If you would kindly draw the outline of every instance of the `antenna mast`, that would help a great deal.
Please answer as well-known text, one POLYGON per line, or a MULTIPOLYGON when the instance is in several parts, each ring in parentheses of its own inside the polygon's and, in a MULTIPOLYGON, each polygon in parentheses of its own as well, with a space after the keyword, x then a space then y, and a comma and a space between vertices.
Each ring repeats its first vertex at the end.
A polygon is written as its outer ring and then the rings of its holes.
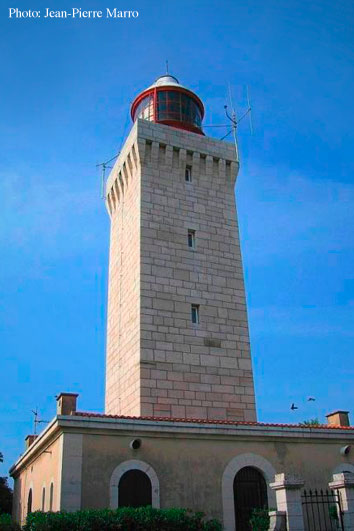
POLYGON ((119 151, 116 155, 107 161, 102 163, 96 164, 96 167, 102 167, 101 180, 101 199, 104 199, 105 193, 105 180, 106 168, 110 169, 113 167, 108 165, 108 164, 114 160, 119 156, 120 152, 119 151))
MULTIPOLYGON (((237 125, 238 125, 236 112, 233 103, 230 82, 229 84, 229 97, 232 113, 230 118, 232 125, 232 130, 233 134, 237 161, 239 162, 239 154, 237 136, 237 125)), ((228 116, 227 112, 226 113, 228 116)))
POLYGON ((227 117, 231 123, 232 129, 220 140, 222 140, 232 132, 233 133, 234 141, 235 145, 236 157, 237 162, 239 162, 239 153, 237 137, 237 128, 242 119, 249 115, 249 122, 251 134, 253 134, 253 129, 251 117, 251 111, 252 109, 250 104, 249 91, 247 85, 247 101, 248 107, 245 113, 238 120, 237 117, 236 112, 233 104, 230 83, 229 86, 229 96, 231 108, 231 116, 227 109, 227 105, 224 105, 225 113, 227 117))
POLYGON ((252 114, 252 109, 250 101, 249 90, 248 84, 246 88, 247 92, 247 102, 248 108, 246 114, 248 114, 249 118, 249 123, 250 131, 251 135, 253 135, 253 131, 252 114))
POLYGON ((51 421, 41 420, 39 418, 38 408, 37 406, 35 410, 32 410, 32 412, 34 415, 34 435, 38 434, 37 433, 37 428, 39 424, 45 423, 49 423, 51 421))

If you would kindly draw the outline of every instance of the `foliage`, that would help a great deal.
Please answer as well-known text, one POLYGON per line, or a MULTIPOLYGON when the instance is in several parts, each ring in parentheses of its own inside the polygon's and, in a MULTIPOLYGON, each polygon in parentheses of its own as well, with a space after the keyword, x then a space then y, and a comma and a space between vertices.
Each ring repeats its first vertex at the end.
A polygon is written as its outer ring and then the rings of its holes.
POLYGON ((52 513, 35 512, 28 515, 24 531, 150 531, 221 531, 221 524, 215 520, 206 521, 201 513, 196 513, 183 509, 155 509, 151 507, 143 507, 135 508, 126 507, 115 510, 84 510, 71 513, 62 512, 52 513))
MULTIPOLYGON (((13 493, 11 489, 8 485, 6 477, 0 477, 0 515, 3 513, 11 513, 12 509, 12 501, 13 493)), ((2 452, 0 452, 0 463, 3 463, 4 458, 2 452)))
POLYGON ((337 506, 335 505, 331 505, 329 508, 329 512, 330 518, 334 520, 338 520, 339 519, 338 516, 337 506))
POLYGON ((3 514, 1 515, 0 516, 0 531, 20 531, 20 529, 19 525, 12 521, 11 515, 7 514, 3 514))
POLYGON ((307 427, 315 426, 319 426, 320 424, 318 418, 314 418, 303 422, 304 423, 300 423, 300 426, 309 426, 307 427))
POLYGON ((270 523, 269 510, 268 508, 254 508, 252 511, 250 521, 249 521, 252 531, 268 531, 270 523))
POLYGON ((12 509, 12 502, 13 494, 12 489, 8 486, 7 479, 6 477, 0 477, 0 514, 5 513, 11 513, 12 509))

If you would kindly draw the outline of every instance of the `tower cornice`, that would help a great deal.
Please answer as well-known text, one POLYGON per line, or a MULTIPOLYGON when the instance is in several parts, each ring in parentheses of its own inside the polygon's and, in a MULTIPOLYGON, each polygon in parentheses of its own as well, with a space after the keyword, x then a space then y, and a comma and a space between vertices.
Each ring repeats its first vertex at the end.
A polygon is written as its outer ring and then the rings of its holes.
POLYGON ((115 163, 106 183, 106 205, 109 215, 115 210, 124 193, 125 187, 129 185, 129 181, 137 169, 139 164, 146 159, 146 145, 151 146, 153 152, 161 146, 178 151, 181 169, 185 166, 185 152, 193 154, 195 161, 199 157, 205 158, 208 164, 217 162, 221 173, 223 172, 235 183, 240 165, 237 160, 234 144, 216 139, 173 128, 169 126, 138 119, 134 124, 120 154, 115 163))

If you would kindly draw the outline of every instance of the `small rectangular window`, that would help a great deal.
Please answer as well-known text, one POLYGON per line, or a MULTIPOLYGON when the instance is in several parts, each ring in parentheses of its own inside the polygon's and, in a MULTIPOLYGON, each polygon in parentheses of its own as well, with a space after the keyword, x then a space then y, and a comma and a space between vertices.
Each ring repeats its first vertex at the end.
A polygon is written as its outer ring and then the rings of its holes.
POLYGON ((199 305, 193 304, 191 306, 191 319, 193 324, 199 324, 199 305))
POLYGON ((188 247, 194 249, 195 249, 195 230, 189 229, 188 232, 188 247))
POLYGON ((188 182, 192 182, 192 167, 188 165, 187 165, 185 169, 185 181, 188 182))

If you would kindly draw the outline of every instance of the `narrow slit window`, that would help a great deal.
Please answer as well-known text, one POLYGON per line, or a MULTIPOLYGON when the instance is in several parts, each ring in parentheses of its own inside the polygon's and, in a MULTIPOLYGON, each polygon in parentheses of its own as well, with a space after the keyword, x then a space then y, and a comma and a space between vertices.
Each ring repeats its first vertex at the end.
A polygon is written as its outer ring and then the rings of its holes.
POLYGON ((53 483, 51 483, 50 488, 49 506, 49 511, 53 511, 54 492, 54 487, 53 483))
POLYGON ((189 229, 188 232, 188 247, 192 249, 195 249, 196 244, 195 237, 195 230, 189 229))
POLYGON ((192 167, 188 165, 187 165, 185 169, 185 181, 188 182, 192 182, 192 167))
POLYGON ((27 505, 27 515, 29 515, 32 511, 32 489, 30 489, 28 494, 27 505))
POLYGON ((43 513, 45 510, 45 487, 43 487, 42 492, 42 509, 41 509, 43 513))
POLYGON ((200 320, 199 319, 199 305, 193 304, 191 306, 191 319, 193 324, 199 324, 200 320))

